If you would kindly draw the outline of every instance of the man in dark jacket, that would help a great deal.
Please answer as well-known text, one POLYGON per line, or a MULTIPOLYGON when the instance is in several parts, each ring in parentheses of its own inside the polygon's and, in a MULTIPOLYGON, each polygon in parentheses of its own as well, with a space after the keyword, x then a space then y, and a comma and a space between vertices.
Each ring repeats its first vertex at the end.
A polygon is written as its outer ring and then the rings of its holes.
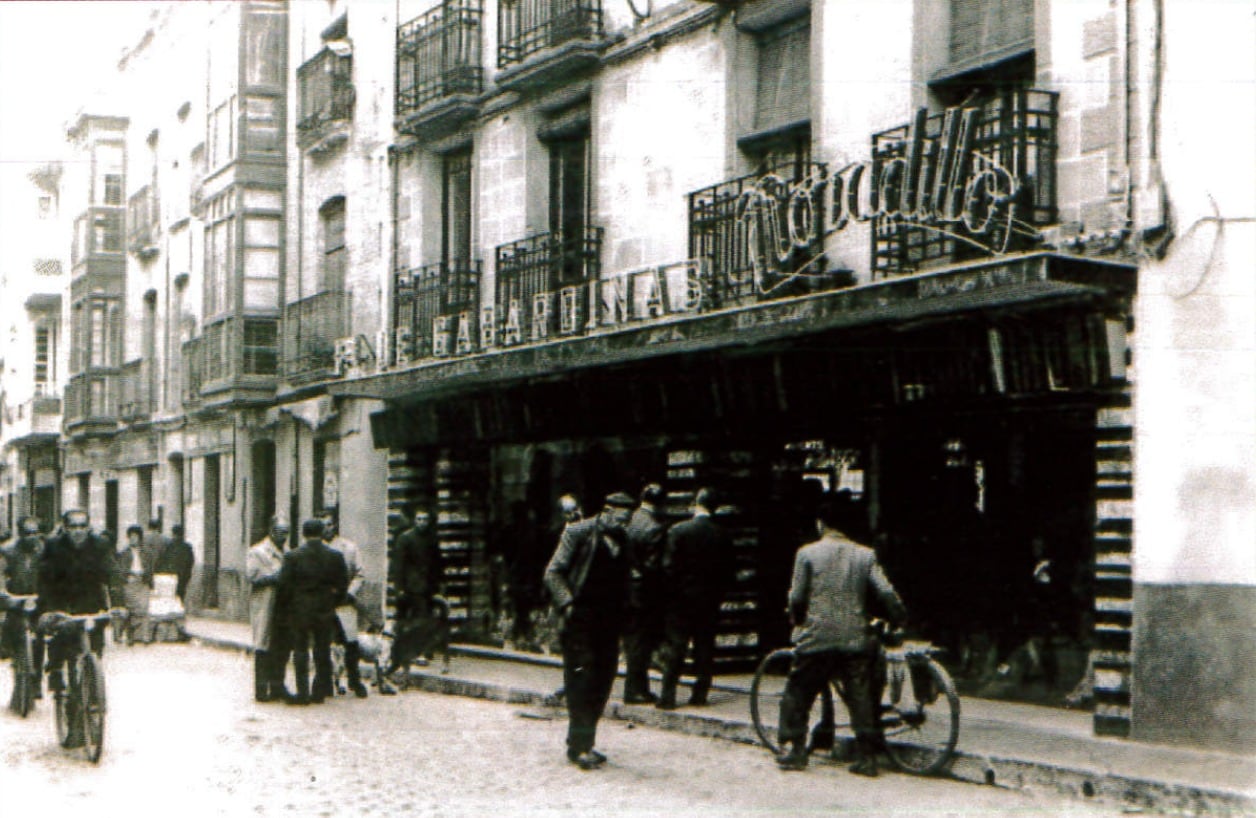
POLYGON ((904 606, 879 565, 874 550, 855 542, 847 533, 854 530, 852 510, 846 504, 830 501, 821 504, 817 517, 822 537, 798 551, 788 600, 795 657, 781 702, 778 734, 785 751, 776 759, 782 770, 803 770, 807 763, 807 718, 816 695, 831 678, 838 677, 856 741, 856 761, 850 769, 858 775, 877 776, 876 754, 882 739, 876 720, 873 678, 879 644, 869 622, 868 599, 874 593, 891 622, 901 625, 907 617, 904 606))
POLYGON ((623 642, 627 668, 624 690, 624 704, 645 704, 655 702, 655 697, 650 693, 648 672, 651 658, 663 636, 663 612, 662 561, 668 526, 663 518, 662 504, 665 493, 660 485, 653 483, 643 488, 640 504, 631 517, 626 534, 630 567, 626 622, 623 642))
MULTIPOLYGON (((25 517, 19 523, 19 537, 9 545, 0 550, 0 560, 4 566, 0 574, 0 609, 4 608, 6 594, 29 595, 38 593, 38 572, 43 550, 43 541, 39 528, 39 520, 34 517, 25 517)), ((19 607, 11 607, 6 613, 0 635, 10 657, 15 656, 25 627, 26 613, 19 607)), ((34 670, 38 677, 42 672, 44 647, 42 638, 32 640, 34 670)), ((36 689, 36 698, 40 696, 40 688, 36 689)))
MULTIPOLYGON (((63 514, 63 530, 46 543, 40 562, 38 579, 41 611, 46 615, 50 612, 62 612, 70 614, 84 614, 105 611, 108 607, 108 591, 114 569, 114 556, 110 547, 90 532, 88 514, 80 510, 69 510, 63 514)), ((49 690, 63 689, 64 683, 61 668, 68 653, 72 652, 77 640, 77 635, 56 633, 48 645, 48 660, 49 690)), ((91 632, 91 649, 98 653, 103 650, 105 629, 97 628, 91 632)))
POLYGON ((185 595, 194 567, 194 553, 191 544, 185 541, 182 525, 174 525, 172 529, 172 536, 165 543, 156 558, 153 573, 158 574, 164 573, 173 574, 177 577, 176 595, 186 605, 185 595))
POLYGON ((627 589, 628 565, 625 532, 634 503, 630 495, 615 493, 607 497, 603 511, 594 518, 570 524, 564 531, 543 578, 563 622, 561 635, 565 695, 569 717, 567 759, 584 770, 597 769, 607 758, 594 749, 597 723, 608 700, 617 669, 619 628, 627 589))
POLYGON ((717 506, 715 492, 710 488, 702 488, 695 494, 692 518, 676 524, 668 531, 663 566, 668 607, 665 619, 662 683, 656 707, 674 710, 679 679, 688 645, 692 642, 695 681, 688 704, 692 706, 706 706, 712 678, 716 629, 720 604, 733 575, 734 559, 728 534, 712 519, 712 511, 717 506))
POLYGON ((323 523, 317 519, 307 519, 302 524, 303 545, 284 555, 278 584, 276 612, 285 623, 295 671, 296 693, 289 701, 295 704, 320 703, 332 693, 330 642, 335 624, 335 608, 345 600, 348 588, 348 575, 344 557, 322 541, 323 523), (309 649, 313 645, 315 673, 312 689, 309 680, 309 649))

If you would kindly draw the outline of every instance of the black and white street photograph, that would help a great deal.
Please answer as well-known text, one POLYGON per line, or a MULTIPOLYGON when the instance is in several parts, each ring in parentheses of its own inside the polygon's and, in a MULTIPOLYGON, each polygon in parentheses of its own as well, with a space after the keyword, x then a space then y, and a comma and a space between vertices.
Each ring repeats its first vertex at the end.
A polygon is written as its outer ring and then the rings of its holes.
POLYGON ((0 813, 6 816, 499 818, 845 816, 1256 816, 1256 0, 0 0, 0 813))

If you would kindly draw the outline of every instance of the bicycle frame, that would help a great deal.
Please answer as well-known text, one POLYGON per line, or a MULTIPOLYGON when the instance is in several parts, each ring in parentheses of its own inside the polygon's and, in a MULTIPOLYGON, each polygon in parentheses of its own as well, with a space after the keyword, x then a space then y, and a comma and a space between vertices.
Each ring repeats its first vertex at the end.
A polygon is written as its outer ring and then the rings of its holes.
POLYGON ((88 760, 98 762, 103 750, 105 707, 104 678, 100 663, 100 654, 91 648, 91 634, 120 613, 115 609, 86 614, 72 615, 57 611, 50 614, 58 618, 54 635, 48 635, 49 649, 53 639, 72 630, 78 642, 65 657, 65 683, 55 694, 57 735, 60 745, 66 749, 77 745, 77 739, 82 738, 88 760))

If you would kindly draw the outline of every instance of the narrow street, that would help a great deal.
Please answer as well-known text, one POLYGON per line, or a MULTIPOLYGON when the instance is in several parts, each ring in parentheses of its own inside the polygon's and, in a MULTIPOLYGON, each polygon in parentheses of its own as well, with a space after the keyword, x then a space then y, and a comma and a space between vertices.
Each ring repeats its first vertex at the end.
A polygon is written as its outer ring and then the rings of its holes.
MULTIPOLYGON (((877 780, 859 778, 832 764, 816 763, 806 773, 779 773, 763 749, 604 721, 599 747, 611 757, 604 770, 583 773, 566 763, 562 752, 566 721, 561 713, 417 692, 358 700, 343 696, 321 706, 256 705, 251 698, 251 663, 244 655, 189 645, 156 645, 106 649, 110 713, 104 755, 98 767, 55 745, 51 708, 45 700, 25 722, 5 710, 0 716, 0 792, 7 814, 164 816, 291 815, 297 816, 656 815, 1118 815, 1044 793, 1028 793, 885 773, 877 780)), ((6 664, 0 693, 7 702, 10 680, 6 664)))

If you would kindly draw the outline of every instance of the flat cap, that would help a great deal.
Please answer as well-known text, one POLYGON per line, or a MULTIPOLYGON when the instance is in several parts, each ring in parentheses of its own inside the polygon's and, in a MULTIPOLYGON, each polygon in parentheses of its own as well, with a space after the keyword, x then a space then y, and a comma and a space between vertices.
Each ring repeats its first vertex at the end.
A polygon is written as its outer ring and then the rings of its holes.
POLYGON ((605 506, 609 508, 625 508, 630 509, 635 508, 636 503, 632 497, 626 493, 622 492, 616 492, 607 496, 605 500, 605 506))

